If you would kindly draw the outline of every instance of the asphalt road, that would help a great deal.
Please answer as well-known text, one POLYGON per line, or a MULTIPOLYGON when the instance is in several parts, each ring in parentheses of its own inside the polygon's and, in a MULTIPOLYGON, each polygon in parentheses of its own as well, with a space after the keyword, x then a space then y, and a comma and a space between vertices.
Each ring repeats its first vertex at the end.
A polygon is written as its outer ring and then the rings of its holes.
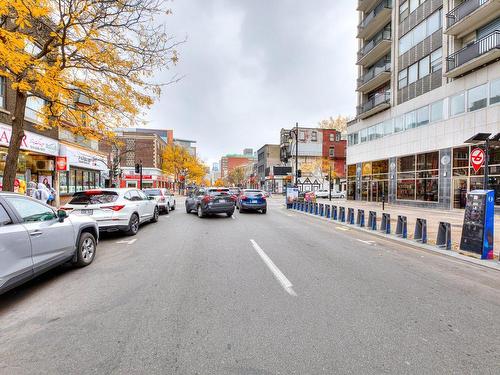
POLYGON ((156 223, 143 226, 136 237, 107 236, 100 242, 96 261, 89 267, 78 270, 62 267, 0 297, 0 374, 354 374, 498 374, 500 370, 500 273, 495 271, 390 242, 281 208, 281 200, 273 199, 267 214, 235 214, 233 219, 224 216, 201 219, 185 213, 182 206, 156 223))

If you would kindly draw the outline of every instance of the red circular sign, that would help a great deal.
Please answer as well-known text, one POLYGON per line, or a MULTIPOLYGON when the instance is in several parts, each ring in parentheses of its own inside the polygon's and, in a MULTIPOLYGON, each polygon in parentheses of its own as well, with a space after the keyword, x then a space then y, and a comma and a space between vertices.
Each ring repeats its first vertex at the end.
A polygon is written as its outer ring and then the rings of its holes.
POLYGON ((474 148, 471 152, 470 156, 470 160, 473 167, 476 173, 477 173, 483 164, 485 159, 485 155, 484 151, 480 148, 474 148))

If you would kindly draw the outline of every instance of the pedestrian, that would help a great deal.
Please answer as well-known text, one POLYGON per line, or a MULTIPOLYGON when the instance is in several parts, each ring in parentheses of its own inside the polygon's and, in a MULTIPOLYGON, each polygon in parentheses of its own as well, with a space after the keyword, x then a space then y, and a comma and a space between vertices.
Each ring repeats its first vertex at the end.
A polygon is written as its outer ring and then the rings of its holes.
POLYGON ((48 203, 50 196, 50 192, 46 186, 42 183, 38 183, 37 189, 34 192, 33 198, 35 198, 35 199, 45 203, 48 203))

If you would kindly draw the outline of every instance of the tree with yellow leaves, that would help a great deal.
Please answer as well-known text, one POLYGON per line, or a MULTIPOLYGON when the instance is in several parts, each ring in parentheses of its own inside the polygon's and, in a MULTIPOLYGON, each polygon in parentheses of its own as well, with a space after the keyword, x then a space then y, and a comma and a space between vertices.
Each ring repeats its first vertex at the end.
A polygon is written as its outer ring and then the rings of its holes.
POLYGON ((24 134, 24 119, 27 97, 36 95, 46 101, 43 109, 44 125, 50 127, 68 125, 79 135, 105 135, 114 127, 124 127, 140 123, 143 109, 151 106, 163 85, 150 82, 154 72, 177 62, 176 42, 167 35, 163 24, 156 22, 160 15, 170 13, 165 0, 112 0, 106 1, 84 0, 0 0, 0 73, 15 92, 15 104, 12 116, 12 133, 4 171, 3 190, 13 190, 19 150, 24 134))
POLYGON ((347 123, 349 120, 349 118, 344 116, 339 115, 335 118, 334 119, 331 115, 328 119, 321 120, 318 124, 322 129, 334 129, 342 133, 346 133, 347 131, 347 123))
POLYGON ((225 185, 223 180, 220 178, 218 179, 214 182, 214 186, 217 187, 223 187, 225 185))
POLYGON ((173 175, 175 184, 180 188, 180 182, 193 182, 200 185, 206 173, 206 166, 196 157, 191 155, 188 150, 181 146, 174 144, 169 144, 165 149, 163 153, 163 163, 162 168, 164 173, 173 175))
POLYGON ((230 171, 228 174, 227 179, 229 183, 233 185, 238 187, 242 187, 244 182, 246 178, 245 173, 245 167, 243 166, 238 166, 230 171))

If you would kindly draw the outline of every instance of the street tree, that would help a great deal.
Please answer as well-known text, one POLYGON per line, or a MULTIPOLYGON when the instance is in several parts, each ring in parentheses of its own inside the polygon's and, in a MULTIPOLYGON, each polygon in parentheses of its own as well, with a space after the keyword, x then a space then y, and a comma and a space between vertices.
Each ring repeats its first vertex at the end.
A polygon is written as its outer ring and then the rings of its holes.
POLYGON ((180 183, 187 183, 192 182, 200 185, 206 173, 206 168, 207 168, 201 160, 195 156, 191 155, 188 150, 181 146, 174 144, 168 144, 163 153, 163 163, 162 168, 164 173, 173 176, 175 184, 180 187, 180 183))
POLYGON ((24 123, 26 103, 30 96, 37 96, 45 101, 41 116, 41 126, 48 127, 71 125, 71 130, 80 135, 107 136, 114 127, 135 126, 142 122, 142 113, 159 96, 162 87, 170 82, 152 83, 153 72, 169 67, 178 61, 177 49, 178 42, 167 34, 164 23, 158 21, 160 17, 171 13, 167 6, 167 0, 0 0, 0 73, 15 92, 15 103, 12 115, 12 133, 3 176, 3 189, 13 191, 19 151, 24 134, 24 123))
POLYGON ((350 119, 348 117, 339 115, 335 118, 334 119, 331 115, 328 119, 321 120, 318 124, 322 129, 334 129, 342 133, 346 133, 347 131, 347 123, 350 119))
POLYGON ((245 180, 245 167, 240 166, 235 168, 228 173, 228 181, 229 183, 234 185, 240 187, 242 186, 245 180))
POLYGON ((214 182, 214 186, 217 187, 223 187, 225 185, 224 181, 220 178, 218 179, 214 182))

